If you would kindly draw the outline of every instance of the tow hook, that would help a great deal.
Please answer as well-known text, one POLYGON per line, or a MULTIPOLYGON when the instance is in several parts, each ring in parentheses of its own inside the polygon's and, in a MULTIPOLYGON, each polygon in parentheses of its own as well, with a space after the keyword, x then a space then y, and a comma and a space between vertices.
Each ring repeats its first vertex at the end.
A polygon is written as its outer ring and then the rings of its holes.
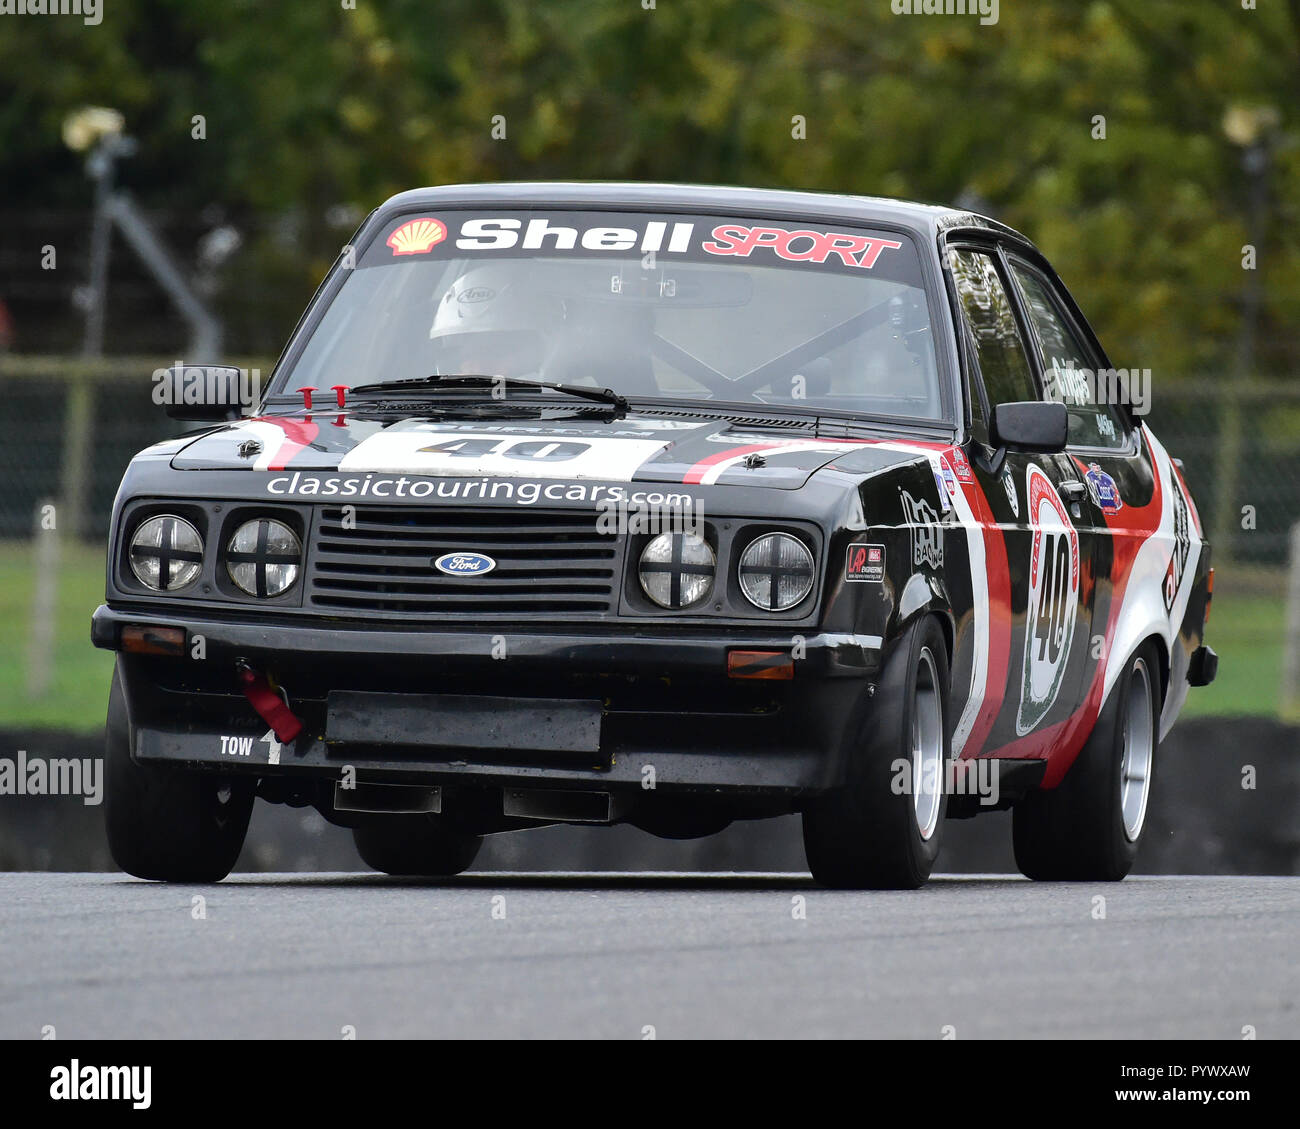
POLYGON ((266 676, 254 670, 246 660, 238 658, 234 664, 245 696, 255 711, 268 725, 282 744, 290 744, 301 732, 304 724, 293 713, 286 702, 271 685, 266 676))

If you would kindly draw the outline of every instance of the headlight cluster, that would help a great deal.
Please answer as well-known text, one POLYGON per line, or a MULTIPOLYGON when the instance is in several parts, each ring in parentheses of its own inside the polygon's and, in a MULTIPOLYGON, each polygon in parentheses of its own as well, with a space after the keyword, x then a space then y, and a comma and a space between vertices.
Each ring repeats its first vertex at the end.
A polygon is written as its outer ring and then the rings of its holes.
MULTIPOLYGON (((302 547, 297 534, 286 523, 270 518, 255 518, 239 525, 225 546, 224 565, 231 581, 242 593, 259 598, 270 598, 285 594, 296 582, 301 571, 302 547)), ((138 526, 129 544, 128 559, 132 573, 139 582, 153 591, 171 593, 187 589, 198 579, 202 569, 204 546, 200 532, 185 518, 171 514, 160 514, 147 519, 138 526)))
MULTIPOLYGON (((802 540, 788 533, 769 533, 752 539, 740 555, 736 572, 741 592, 753 606, 767 612, 785 612, 797 606, 811 593, 815 580, 814 557, 802 540)), ((650 540, 642 552, 637 572, 645 595, 657 606, 672 610, 687 610, 706 601, 713 590, 717 568, 715 554, 709 543, 695 534, 665 533, 650 540)))
POLYGON ((184 589, 193 583, 201 571, 203 552, 203 542, 196 528, 185 519, 174 515, 164 514, 147 519, 137 529, 132 539, 129 552, 130 568, 140 583, 155 591, 168 592, 184 589))
POLYGON ((804 543, 796 537, 783 533, 763 535, 751 542, 740 556, 739 575, 741 590, 754 606, 767 611, 785 611, 799 604, 812 590, 814 579, 813 557, 804 543))
POLYGON ((284 594, 296 581, 300 570, 301 544, 295 532, 282 522, 264 518, 246 522, 238 528, 227 544, 225 558, 227 571, 234 584, 246 594, 262 598, 268 598, 284 594))
POLYGON ((694 534, 666 533, 652 539, 641 554, 639 569, 640 582, 645 593, 658 606, 669 609, 685 609, 700 603, 708 597, 713 585, 716 563, 713 551, 706 541, 694 534))

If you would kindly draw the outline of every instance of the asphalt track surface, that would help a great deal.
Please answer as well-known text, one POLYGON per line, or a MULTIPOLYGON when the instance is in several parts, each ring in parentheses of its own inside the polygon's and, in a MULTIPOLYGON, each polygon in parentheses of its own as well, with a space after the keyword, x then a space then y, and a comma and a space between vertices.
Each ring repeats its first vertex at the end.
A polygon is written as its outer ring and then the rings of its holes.
POLYGON ((1009 1037, 1239 1038, 1247 1025, 1261 1038, 1294 1037, 1299 1013, 1300 878, 1132 878, 1119 885, 1041 885, 1001 876, 939 878, 915 894, 826 892, 799 875, 477 874, 439 883, 414 883, 361 874, 238 875, 215 887, 163 886, 109 874, 0 873, 0 1038, 39 1038, 47 1025, 61 1038, 339 1038, 351 1027, 357 1037, 585 1037, 642 1039, 702 1037, 875 1037, 935 1039, 1009 1037))

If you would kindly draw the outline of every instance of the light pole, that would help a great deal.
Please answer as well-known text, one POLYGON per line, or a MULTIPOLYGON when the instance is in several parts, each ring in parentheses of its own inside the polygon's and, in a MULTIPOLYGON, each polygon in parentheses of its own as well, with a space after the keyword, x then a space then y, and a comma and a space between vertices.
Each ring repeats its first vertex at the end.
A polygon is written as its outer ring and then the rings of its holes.
POLYGON ((90 257, 89 284, 80 296, 85 317, 82 356, 99 357, 103 353, 104 330, 112 225, 109 205, 112 196, 115 160, 133 155, 136 149, 135 140, 122 134, 124 119, 119 111, 102 107, 85 107, 70 114, 64 121, 63 139, 74 152, 89 152, 85 171, 94 184, 94 197, 90 257))

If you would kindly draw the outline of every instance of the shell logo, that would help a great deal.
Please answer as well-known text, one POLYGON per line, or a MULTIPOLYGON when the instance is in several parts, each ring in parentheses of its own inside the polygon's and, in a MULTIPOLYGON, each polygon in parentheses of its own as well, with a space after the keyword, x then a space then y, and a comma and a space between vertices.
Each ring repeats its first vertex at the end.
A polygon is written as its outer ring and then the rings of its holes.
POLYGON ((386 242, 395 256, 427 253, 438 243, 446 238, 447 232, 445 225, 441 221, 426 217, 409 221, 398 228, 389 236, 386 242))

